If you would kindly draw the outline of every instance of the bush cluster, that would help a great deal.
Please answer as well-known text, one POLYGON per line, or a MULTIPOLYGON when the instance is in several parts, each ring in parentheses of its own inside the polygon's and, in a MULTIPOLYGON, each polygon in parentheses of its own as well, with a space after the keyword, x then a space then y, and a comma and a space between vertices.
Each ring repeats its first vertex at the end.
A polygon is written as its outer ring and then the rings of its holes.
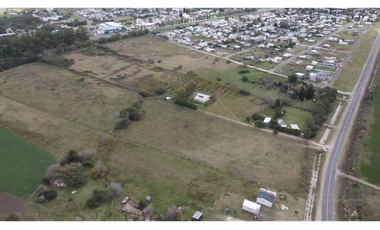
POLYGON ((198 109, 196 105, 193 103, 185 99, 176 99, 174 102, 174 103, 182 106, 187 107, 191 109, 196 110, 198 109))

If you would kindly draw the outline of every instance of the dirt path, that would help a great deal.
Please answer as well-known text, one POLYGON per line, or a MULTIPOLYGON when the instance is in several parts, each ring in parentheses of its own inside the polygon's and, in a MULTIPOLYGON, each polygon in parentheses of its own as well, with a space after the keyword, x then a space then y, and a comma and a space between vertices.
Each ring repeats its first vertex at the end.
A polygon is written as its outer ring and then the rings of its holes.
POLYGON ((337 169, 337 174, 343 177, 347 177, 348 178, 356 181, 363 184, 373 188, 380 191, 380 187, 378 186, 365 181, 366 180, 359 179, 353 176, 349 175, 346 174, 341 172, 338 170, 337 169))
POLYGON ((217 101, 222 104, 225 109, 234 117, 236 118, 236 120, 240 121, 240 119, 238 119, 238 117, 229 110, 231 109, 228 109, 222 101, 217 97, 216 96, 217 101))
POLYGON ((4 192, 0 192, 0 218, 2 215, 6 215, 12 213, 21 213, 26 209, 26 205, 24 201, 20 198, 14 196, 4 192))
POLYGON ((321 157, 322 155, 320 154, 317 159, 315 156, 314 162, 312 175, 308 197, 305 210, 305 214, 304 221, 312 221, 312 214, 314 203, 315 198, 315 194, 317 187, 318 176, 320 165, 321 157))

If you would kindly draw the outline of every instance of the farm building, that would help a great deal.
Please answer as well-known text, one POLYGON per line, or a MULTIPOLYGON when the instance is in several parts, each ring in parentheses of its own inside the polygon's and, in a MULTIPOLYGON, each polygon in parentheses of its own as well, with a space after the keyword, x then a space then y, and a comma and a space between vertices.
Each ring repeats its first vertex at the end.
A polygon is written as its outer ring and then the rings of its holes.
POLYGON ((265 189, 263 188, 261 188, 258 193, 256 202, 259 204, 269 207, 272 207, 274 201, 276 197, 276 193, 265 189))
POLYGON ((258 214, 260 210, 261 205, 254 202, 250 201, 246 199, 245 199, 242 205, 242 210, 255 214, 258 214))
POLYGON ((205 103, 211 99, 211 96, 199 93, 198 92, 194 98, 194 101, 204 104, 205 103))

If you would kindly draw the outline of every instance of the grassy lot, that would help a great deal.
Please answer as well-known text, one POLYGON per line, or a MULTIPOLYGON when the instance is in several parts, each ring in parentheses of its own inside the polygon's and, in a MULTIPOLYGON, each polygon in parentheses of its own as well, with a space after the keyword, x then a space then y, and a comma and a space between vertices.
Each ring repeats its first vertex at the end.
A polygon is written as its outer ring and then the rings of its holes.
POLYGON ((334 83, 333 87, 343 91, 351 91, 354 87, 357 81, 361 74, 363 68, 367 60, 369 54, 372 48, 374 42, 377 35, 377 31, 371 28, 370 28, 364 36, 361 42, 350 59, 341 73, 338 79, 334 83))
POLYGON ((360 176, 364 179, 371 183, 375 184, 380 185, 380 145, 379 141, 380 133, 380 123, 379 119, 377 119, 380 115, 380 92, 377 88, 375 95, 374 102, 371 113, 370 121, 371 121, 369 129, 369 135, 365 142, 362 156, 360 160, 360 176))
MULTIPOLYGON (((284 82, 287 80, 284 78, 282 78, 259 71, 253 69, 249 69, 249 73, 245 74, 239 74, 238 71, 248 69, 243 66, 239 66, 235 65, 235 67, 231 66, 232 68, 222 71, 218 71, 218 69, 204 68, 199 69, 194 71, 200 76, 208 79, 213 80, 217 78, 221 78, 223 83, 228 83, 239 87, 243 87, 250 91, 253 94, 261 98, 270 98, 274 100, 280 98, 288 97, 286 94, 280 93, 278 88, 272 88, 268 90, 266 87, 258 84, 257 83, 260 79, 264 77, 270 82, 278 81, 280 82, 284 82), (249 83, 245 83, 240 79, 245 75, 250 81, 254 81, 256 84, 249 83)), ((228 64, 230 65, 234 63, 228 64)))
POLYGON ((305 67, 298 66, 287 64, 286 65, 275 71, 275 72, 286 75, 287 76, 288 76, 296 72, 298 72, 306 74, 307 72, 305 68, 305 67))
MULTIPOLYGON (((311 119, 312 118, 312 114, 309 112, 305 111, 295 108, 287 106, 285 106, 284 105, 283 110, 286 110, 286 112, 285 116, 281 117, 286 124, 289 128, 291 127, 290 124, 297 124, 302 131, 306 126, 305 123, 307 119, 311 119)), ((264 110, 262 113, 266 115, 273 116, 275 112, 275 109, 266 109, 268 110, 264 110)))
POLYGON ((77 16, 73 16, 75 15, 71 16, 70 18, 75 20, 76 19, 80 21, 81 21, 81 18, 77 16))
POLYGON ((0 155, 1 159, 0 164, 0 190, 8 192, 17 196, 22 196, 33 192, 41 181, 45 173, 46 167, 56 162, 53 156, 7 130, 0 127, 0 155))
MULTIPOLYGON (((0 82, 7 82, 0 86, 2 93, 0 103, 0 124, 41 148, 56 156, 69 149, 75 149, 80 152, 86 149, 94 149, 109 168, 108 180, 122 182, 124 194, 141 201, 146 195, 153 195, 153 203, 156 213, 162 213, 170 206, 174 204, 185 207, 185 219, 189 219, 196 209, 205 213, 205 220, 218 220, 217 215, 222 215, 225 208, 215 209, 214 202, 227 191, 252 199, 260 186, 281 190, 294 195, 307 193, 314 150, 309 150, 305 144, 291 141, 247 127, 182 107, 161 99, 149 98, 143 102, 142 107, 146 112, 145 119, 133 123, 125 130, 114 132, 114 122, 122 108, 129 107, 136 93, 103 83, 99 85, 86 82, 96 83, 95 79, 87 77, 84 82, 77 81, 81 76, 63 69, 40 63, 33 63, 14 68, 0 74, 0 82), (261 185, 253 185, 251 181, 259 181, 261 185), (197 204, 196 208, 190 204, 193 199, 197 204)), ((28 210, 23 217, 27 220, 72 220, 78 215, 84 216, 85 220, 124 220, 127 216, 120 214, 120 199, 108 203, 93 211, 84 208, 84 199, 87 199, 94 188, 101 186, 101 181, 89 181, 88 185, 78 190, 78 198, 71 197, 70 190, 59 190, 60 199, 42 206, 30 203, 28 210)), ((269 210, 268 219, 298 220, 299 216, 283 214, 281 210, 269 210)), ((291 210, 304 210, 305 201, 303 197, 298 201, 289 203, 291 210)), ((231 215, 248 220, 253 218, 248 215, 239 216, 239 208, 231 215)), ((242 202, 239 197, 235 202, 242 202)))
POLYGON ((125 16, 123 17, 117 17, 112 19, 116 22, 125 21, 133 21, 133 18, 129 16, 125 16))

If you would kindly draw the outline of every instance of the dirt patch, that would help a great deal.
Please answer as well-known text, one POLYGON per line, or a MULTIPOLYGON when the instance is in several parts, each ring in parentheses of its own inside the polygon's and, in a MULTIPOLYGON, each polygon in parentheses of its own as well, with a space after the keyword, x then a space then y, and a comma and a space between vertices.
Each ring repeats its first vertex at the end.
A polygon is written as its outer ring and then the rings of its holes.
POLYGON ((24 201, 20 198, 14 196, 4 192, 0 192, 0 217, 11 213, 21 213, 26 209, 26 205, 24 201))

